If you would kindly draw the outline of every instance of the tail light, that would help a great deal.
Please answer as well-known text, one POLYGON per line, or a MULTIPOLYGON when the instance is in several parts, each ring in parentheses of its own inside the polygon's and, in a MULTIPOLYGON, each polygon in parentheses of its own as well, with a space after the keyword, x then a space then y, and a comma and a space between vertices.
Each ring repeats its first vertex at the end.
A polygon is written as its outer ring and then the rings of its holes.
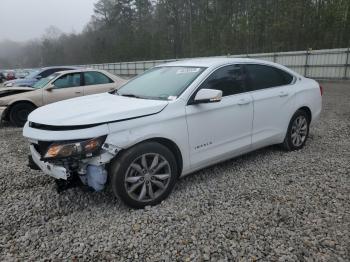
POLYGON ((320 92, 321 96, 323 96, 323 87, 320 85, 319 84, 320 92))

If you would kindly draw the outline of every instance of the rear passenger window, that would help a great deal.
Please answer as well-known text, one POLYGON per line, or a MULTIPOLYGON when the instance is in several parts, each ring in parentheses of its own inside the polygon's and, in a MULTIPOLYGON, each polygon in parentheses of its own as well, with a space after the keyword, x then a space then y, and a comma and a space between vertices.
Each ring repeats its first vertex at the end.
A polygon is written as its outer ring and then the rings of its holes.
POLYGON ((221 68, 217 70, 209 76, 207 80, 202 84, 201 88, 221 90, 223 92, 223 96, 227 96, 236 94, 241 93, 245 91, 244 86, 244 78, 242 73, 242 69, 241 65, 232 65, 226 66, 221 68))
POLYGON ((85 72, 84 75, 85 84, 86 86, 91 85, 95 85, 112 83, 113 82, 110 78, 103 74, 99 72, 95 72, 91 71, 93 72, 85 72))
POLYGON ((277 68, 269 66, 253 64, 247 64, 245 66, 248 76, 247 81, 249 90, 256 90, 286 85, 290 84, 293 80, 293 76, 286 72, 277 68))
POLYGON ((293 76, 286 72, 278 69, 275 70, 277 70, 281 73, 284 79, 286 85, 287 84, 291 84, 293 82, 294 78, 293 76))

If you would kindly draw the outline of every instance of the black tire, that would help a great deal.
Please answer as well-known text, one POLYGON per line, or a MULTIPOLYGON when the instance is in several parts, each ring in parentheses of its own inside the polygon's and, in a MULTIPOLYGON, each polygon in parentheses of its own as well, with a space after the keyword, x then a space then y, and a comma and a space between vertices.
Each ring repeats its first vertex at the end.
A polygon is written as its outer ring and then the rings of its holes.
MULTIPOLYGON (((109 172, 111 180, 109 181, 114 194, 122 200, 127 206, 134 208, 143 208, 149 205, 157 205, 167 197, 171 192, 176 182, 178 169, 176 160, 173 154, 167 147, 155 142, 144 142, 133 147, 124 152, 116 159, 111 164, 109 172), (157 189, 155 193, 161 191, 157 197, 155 194, 153 199, 145 199, 142 201, 136 199, 131 195, 135 193, 128 193, 127 187, 134 184, 130 184, 125 180, 131 178, 127 175, 133 171, 135 175, 130 177, 132 178, 141 177, 140 173, 144 175, 143 182, 136 191, 142 191, 144 186, 147 190, 145 197, 151 198, 150 190, 148 186, 154 187, 157 189), (158 165, 161 166, 160 163, 166 162, 166 167, 170 174, 166 181, 162 179, 161 183, 167 183, 162 189, 152 183, 160 182, 152 176, 150 179, 152 169, 148 171, 148 167, 152 168, 153 161, 149 162, 155 154, 160 156, 161 160, 158 165), (146 161, 147 170, 147 174, 138 172, 135 168, 135 171, 131 165, 137 163, 143 156, 149 157, 146 161), (146 180, 146 175, 148 176, 147 181, 146 180)), ((163 175, 154 174, 155 177, 163 175)), ((139 167, 144 168, 140 163, 139 167)), ((142 181, 138 181, 137 183, 142 183, 142 181)), ((151 189, 152 195, 154 189, 151 189)), ((163 172, 161 168, 159 172, 163 172)), ((137 193, 141 195, 143 193, 137 193)))
POLYGON ((283 141, 282 146, 285 150, 289 151, 293 151, 302 149, 304 147, 307 140, 309 134, 309 130, 310 120, 308 114, 303 110, 298 110, 293 116, 290 121, 284 142, 283 141), (296 125, 297 125, 296 121, 300 120, 298 119, 305 119, 305 129, 300 129, 303 134, 304 135, 300 136, 301 140, 299 140, 299 143, 296 143, 293 134, 295 134, 296 125))
POLYGON ((9 118, 12 125, 19 127, 23 127, 27 120, 28 116, 32 111, 36 109, 36 107, 29 103, 22 103, 22 102, 12 106, 9 113, 9 118))

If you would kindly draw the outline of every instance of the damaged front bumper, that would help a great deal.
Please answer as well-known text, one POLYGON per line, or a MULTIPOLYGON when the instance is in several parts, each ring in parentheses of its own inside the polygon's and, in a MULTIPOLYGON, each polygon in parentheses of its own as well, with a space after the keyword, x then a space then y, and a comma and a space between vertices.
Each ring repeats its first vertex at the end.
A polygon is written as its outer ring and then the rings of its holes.
POLYGON ((33 162, 47 175, 48 175, 57 179, 60 179, 67 180, 68 176, 70 175, 66 168, 59 166, 54 165, 47 162, 41 161, 41 157, 39 153, 36 150, 33 145, 30 145, 30 149, 32 157, 33 162))
POLYGON ((31 155, 29 159, 29 167, 35 170, 41 169, 45 174, 56 179, 56 183, 61 187, 69 188, 70 181, 80 180, 84 184, 96 191, 100 191, 104 189, 107 179, 107 172, 104 167, 115 157, 119 150, 114 146, 106 143, 102 146, 100 154, 93 157, 77 159, 78 158, 70 158, 64 159, 58 162, 48 162, 44 160, 41 155, 36 149, 36 145, 32 144, 30 146, 31 155))

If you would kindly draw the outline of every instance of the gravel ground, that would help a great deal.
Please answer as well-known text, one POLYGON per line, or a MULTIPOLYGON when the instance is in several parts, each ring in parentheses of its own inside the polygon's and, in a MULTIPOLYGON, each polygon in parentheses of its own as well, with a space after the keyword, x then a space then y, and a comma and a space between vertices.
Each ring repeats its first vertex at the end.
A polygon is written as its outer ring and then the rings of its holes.
POLYGON ((349 261, 350 247, 350 83, 324 83, 325 89, 323 118, 311 129, 310 138, 305 148, 298 152, 287 153, 276 147, 266 148, 206 169, 180 180, 170 197, 160 205, 142 210, 130 210, 109 193, 87 193, 78 188, 56 194, 53 180, 26 167, 27 143, 22 137, 21 130, 5 126, 0 129, 1 148, 0 179, 0 261, 25 260, 42 260, 47 259, 80 261, 84 260, 161 261, 233 261, 349 261))

